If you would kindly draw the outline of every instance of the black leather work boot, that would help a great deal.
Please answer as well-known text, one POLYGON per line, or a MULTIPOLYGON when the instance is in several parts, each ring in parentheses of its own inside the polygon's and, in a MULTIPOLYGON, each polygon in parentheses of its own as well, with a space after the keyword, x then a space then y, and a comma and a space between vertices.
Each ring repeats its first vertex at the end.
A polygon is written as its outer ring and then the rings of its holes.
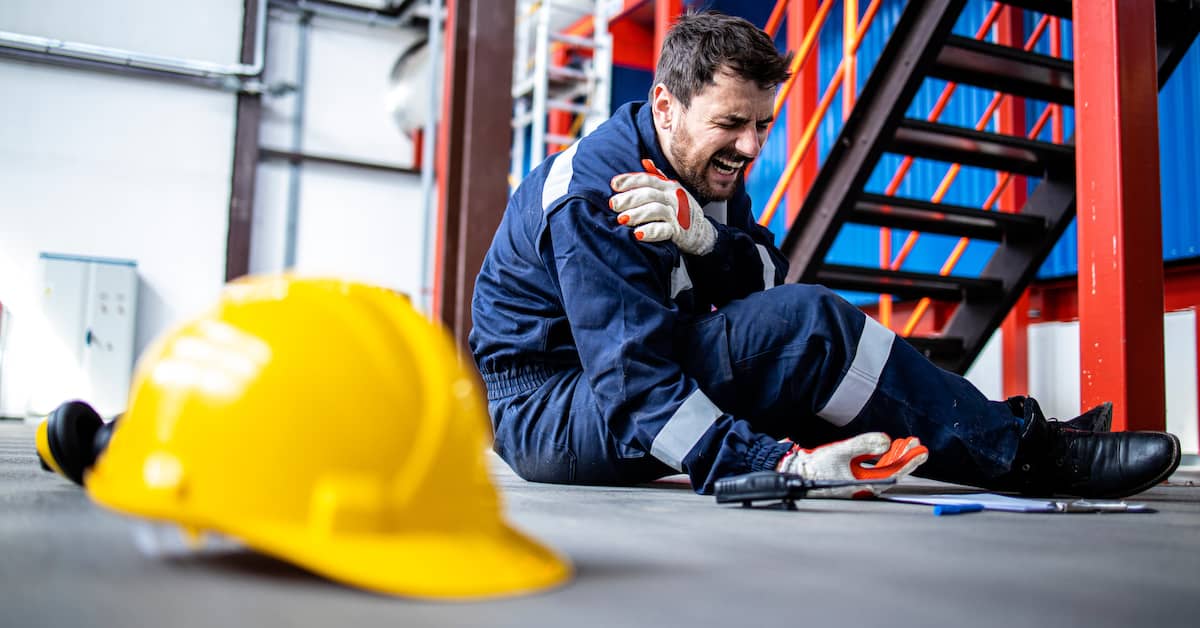
MULTIPOLYGON (((1112 412, 1112 402, 1105 402, 1096 406, 1079 416, 1064 423, 1065 427, 1084 431, 1097 432, 1108 432, 1111 430, 1112 412)), ((1056 419, 1050 418, 1050 422, 1056 419)))
MULTIPOLYGON (((1085 431, 1071 427, 1071 422, 1047 421, 1036 401, 1026 397, 1015 397, 1007 400, 1015 415, 1024 418, 1025 426, 1010 471, 988 483, 993 490, 1018 491, 1027 495, 1047 496, 1060 494, 1091 498, 1119 498, 1145 491, 1167 479, 1178 467, 1181 457, 1179 439, 1172 434, 1152 431, 1114 432, 1085 431)), ((1111 405, 1106 403, 1108 413, 1111 418, 1111 405)), ((1099 406, 1088 412, 1098 412, 1099 406)))

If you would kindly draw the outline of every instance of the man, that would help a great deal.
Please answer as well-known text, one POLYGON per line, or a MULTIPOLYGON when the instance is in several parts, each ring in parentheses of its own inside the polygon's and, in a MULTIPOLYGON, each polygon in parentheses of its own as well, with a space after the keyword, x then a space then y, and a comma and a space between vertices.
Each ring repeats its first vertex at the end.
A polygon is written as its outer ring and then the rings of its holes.
MULTIPOLYGON (((991 403, 965 379, 936 367, 894 334, 824 287, 783 283, 787 264, 768 231, 755 224, 743 179, 744 168, 758 155, 771 119, 775 87, 787 77, 787 63, 764 33, 740 18, 707 13, 681 17, 665 39, 649 102, 625 105, 594 132, 538 166, 514 193, 476 282, 470 345, 488 390, 497 453, 521 476, 531 481, 592 484, 634 484, 683 471, 697 491, 708 492, 720 477, 758 470, 794 471, 813 479, 898 478, 921 466, 920 475, 999 490, 1117 497, 1145 490, 1166 478, 1179 463, 1179 442, 1169 433, 1107 433, 1108 408, 1099 408, 1069 424, 1045 420, 1034 400, 1022 397, 991 403)), ((882 487, 826 490, 824 496, 845 497, 876 493, 882 487)))

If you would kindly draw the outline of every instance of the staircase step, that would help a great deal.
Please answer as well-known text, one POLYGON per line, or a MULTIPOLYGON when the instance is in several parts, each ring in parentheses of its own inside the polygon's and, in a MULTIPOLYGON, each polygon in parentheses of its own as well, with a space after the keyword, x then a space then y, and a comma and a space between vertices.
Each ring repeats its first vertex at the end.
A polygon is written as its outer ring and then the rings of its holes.
POLYGON ((1074 176, 1074 147, 1006 135, 977 131, 965 128, 906 118, 900 124, 887 148, 889 152, 1037 177, 1074 176))
POLYGON ((817 269, 816 282, 833 289, 889 294, 906 299, 929 297, 936 300, 949 301, 969 300, 982 302, 1000 298, 1003 294, 1002 284, 999 280, 970 278, 903 271, 895 271, 866 267, 826 264, 817 269))
POLYGON ((933 362, 940 364, 960 359, 965 346, 962 338, 941 336, 910 336, 902 338, 933 362))
POLYGON ((1015 238, 1030 237, 1042 232, 1045 227, 1045 221, 1042 217, 982 210, 958 205, 935 203, 915 199, 871 194, 863 194, 848 214, 848 221, 855 223, 972 238, 1000 242, 1015 238))
POLYGON ((1004 46, 960 36, 949 36, 930 71, 932 76, 949 81, 967 84, 1033 99, 1074 106, 1073 66, 1071 61, 1029 52, 1009 46, 1004 46))
POLYGON ((999 0, 1004 4, 1053 16, 1068 19, 1072 19, 1072 7, 1071 0, 999 0))

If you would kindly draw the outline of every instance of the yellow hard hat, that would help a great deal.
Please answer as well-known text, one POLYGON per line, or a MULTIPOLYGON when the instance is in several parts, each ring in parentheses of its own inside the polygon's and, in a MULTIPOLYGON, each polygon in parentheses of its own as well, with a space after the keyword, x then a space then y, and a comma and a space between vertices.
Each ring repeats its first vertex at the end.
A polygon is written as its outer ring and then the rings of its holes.
POLYGON ((560 556, 507 525, 483 455, 491 434, 476 375, 464 367, 449 336, 414 310, 405 298, 386 289, 344 281, 266 276, 230 283, 214 309, 166 334, 145 351, 136 369, 129 408, 85 481, 92 499, 115 510, 174 523, 191 532, 214 531, 338 581, 384 593, 433 598, 465 598, 521 594, 561 584, 570 577, 570 567, 560 556))

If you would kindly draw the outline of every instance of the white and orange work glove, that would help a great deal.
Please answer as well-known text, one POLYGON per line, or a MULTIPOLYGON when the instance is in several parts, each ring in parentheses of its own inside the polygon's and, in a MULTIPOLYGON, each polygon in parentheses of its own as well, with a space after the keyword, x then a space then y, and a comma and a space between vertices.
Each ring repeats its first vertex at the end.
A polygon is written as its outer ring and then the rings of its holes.
MULTIPOLYGON (((871 432, 808 450, 796 445, 779 461, 777 471, 799 475, 809 480, 897 480, 908 475, 928 459, 928 450, 914 437, 892 440, 883 432, 871 432)), ((820 498, 863 498, 877 496, 890 485, 857 485, 808 491, 807 497, 820 498)))
POLYGON ((610 199, 610 208, 619 213, 618 223, 635 228, 636 239, 645 242, 673 241, 682 252, 693 255, 705 255, 713 250, 717 237, 716 230, 705 216, 698 202, 676 181, 669 179, 647 158, 641 161, 645 171, 619 174, 609 182, 615 193, 610 199))

